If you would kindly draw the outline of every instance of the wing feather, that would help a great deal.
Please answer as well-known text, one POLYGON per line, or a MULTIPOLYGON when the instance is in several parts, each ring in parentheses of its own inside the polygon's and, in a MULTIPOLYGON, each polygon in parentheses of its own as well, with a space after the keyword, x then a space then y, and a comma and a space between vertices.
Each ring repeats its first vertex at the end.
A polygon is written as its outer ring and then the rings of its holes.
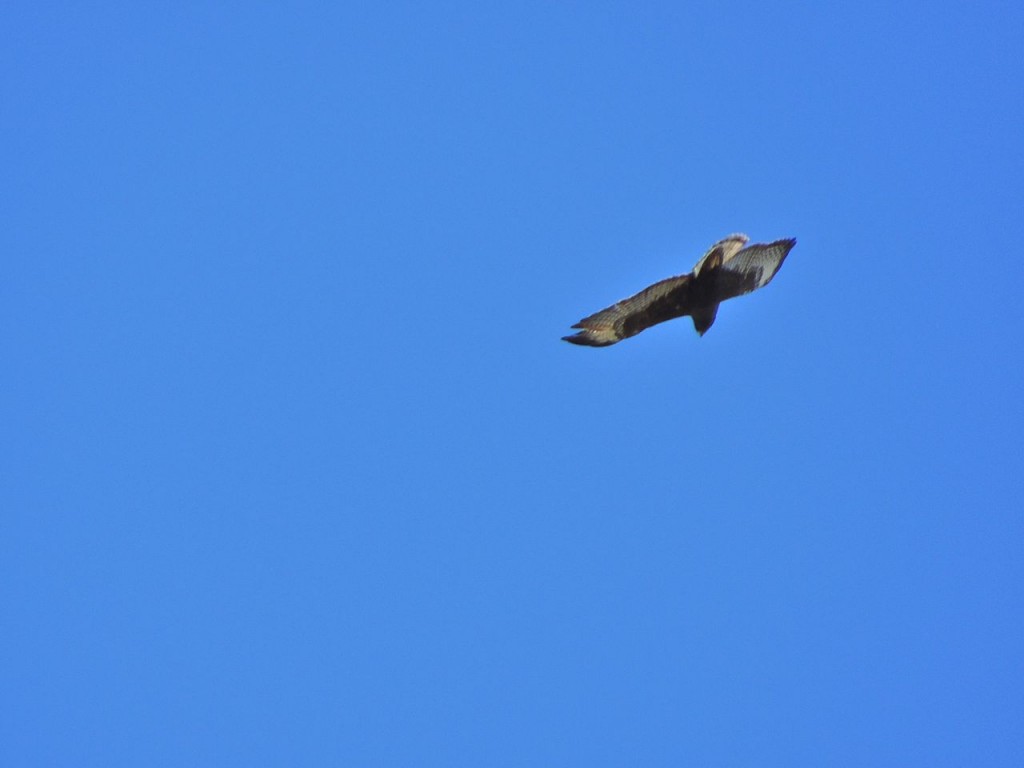
POLYGON ((757 244, 744 248, 722 264, 716 276, 716 289, 718 301, 722 301, 742 295, 767 285, 778 271, 789 252, 796 244, 796 239, 785 239, 766 244, 757 244))
POLYGON ((685 314, 689 311, 688 290, 693 276, 688 274, 662 280, 634 295, 583 319, 571 327, 581 329, 581 333, 563 338, 574 343, 595 346, 606 346, 632 336, 653 325, 685 314))

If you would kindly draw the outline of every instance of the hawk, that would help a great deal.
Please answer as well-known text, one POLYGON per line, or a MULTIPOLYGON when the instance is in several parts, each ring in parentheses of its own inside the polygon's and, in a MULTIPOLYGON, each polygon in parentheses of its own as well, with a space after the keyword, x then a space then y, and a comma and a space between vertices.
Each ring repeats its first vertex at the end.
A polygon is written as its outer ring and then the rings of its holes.
POLYGON ((562 338, 574 344, 599 347, 608 346, 635 335, 656 324, 687 315, 691 316, 697 333, 702 336, 714 324, 720 302, 751 292, 768 284, 780 268, 785 258, 796 243, 796 239, 784 239, 765 244, 746 245, 749 238, 742 234, 733 234, 714 244, 697 263, 691 273, 662 280, 632 296, 583 319, 571 327, 582 331, 562 338))

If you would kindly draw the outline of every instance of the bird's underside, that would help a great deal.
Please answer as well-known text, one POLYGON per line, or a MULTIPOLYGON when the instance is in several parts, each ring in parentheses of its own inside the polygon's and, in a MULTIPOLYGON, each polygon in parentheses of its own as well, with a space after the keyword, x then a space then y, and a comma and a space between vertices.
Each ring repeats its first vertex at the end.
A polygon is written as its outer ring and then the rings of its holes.
POLYGON ((785 239, 766 244, 747 245, 748 237, 735 233, 713 245, 697 263, 691 273, 663 280, 630 297, 585 318, 571 327, 582 330, 563 339, 574 344, 592 346, 608 346, 635 335, 656 324, 687 315, 691 316, 697 333, 702 335, 713 325, 720 302, 751 292, 770 282, 795 244, 796 239, 785 239))

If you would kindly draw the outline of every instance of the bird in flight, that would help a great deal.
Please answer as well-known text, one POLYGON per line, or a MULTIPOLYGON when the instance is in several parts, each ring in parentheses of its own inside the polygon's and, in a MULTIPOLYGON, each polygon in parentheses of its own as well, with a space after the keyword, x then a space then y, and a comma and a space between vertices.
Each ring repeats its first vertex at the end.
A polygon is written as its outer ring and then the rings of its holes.
POLYGON ((749 238, 742 234, 733 234, 714 244, 697 263, 691 273, 659 281, 635 295, 583 319, 571 327, 580 331, 563 339, 574 344, 599 347, 608 346, 635 335, 656 324, 687 315, 691 316, 697 333, 701 336, 714 324, 720 302, 751 292, 768 284, 780 268, 785 258, 796 243, 796 239, 784 239, 765 244, 746 245, 749 238))

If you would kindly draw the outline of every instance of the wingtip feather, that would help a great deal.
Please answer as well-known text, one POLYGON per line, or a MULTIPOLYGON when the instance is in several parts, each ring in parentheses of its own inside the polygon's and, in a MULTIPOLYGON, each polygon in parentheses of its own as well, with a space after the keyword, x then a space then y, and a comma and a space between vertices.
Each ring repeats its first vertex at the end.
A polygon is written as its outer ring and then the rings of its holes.
POLYGON ((600 339, 594 336, 589 332, 585 330, 576 334, 562 337, 562 340, 577 345, 599 347, 610 346, 618 341, 604 340, 600 339))

